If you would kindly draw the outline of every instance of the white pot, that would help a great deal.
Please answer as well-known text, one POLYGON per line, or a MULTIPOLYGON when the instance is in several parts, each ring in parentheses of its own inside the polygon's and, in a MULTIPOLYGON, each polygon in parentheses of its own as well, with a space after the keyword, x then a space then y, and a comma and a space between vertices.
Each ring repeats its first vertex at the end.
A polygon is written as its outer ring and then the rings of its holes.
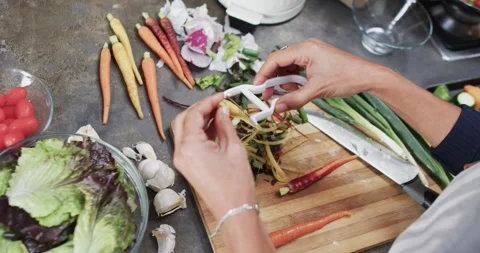
POLYGON ((306 0, 219 0, 219 2, 227 8, 227 13, 228 15, 244 21, 254 25, 265 24, 272 24, 286 21, 294 17, 302 10, 306 0))

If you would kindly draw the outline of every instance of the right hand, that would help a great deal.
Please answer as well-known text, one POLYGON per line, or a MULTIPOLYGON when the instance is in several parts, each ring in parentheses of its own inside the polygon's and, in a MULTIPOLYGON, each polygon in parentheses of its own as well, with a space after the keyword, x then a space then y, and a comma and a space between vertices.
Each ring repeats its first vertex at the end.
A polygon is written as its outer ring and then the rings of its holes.
MULTIPOLYGON (((302 87, 292 84, 283 85, 282 88, 293 91, 279 98, 276 107, 276 112, 282 112, 300 108, 315 98, 348 97, 363 92, 368 91, 382 80, 384 74, 392 71, 384 67, 367 61, 331 46, 317 39, 311 39, 292 46, 284 50, 280 50, 269 55, 264 64, 255 77, 254 84, 262 84, 268 79, 279 75, 298 74, 300 70, 306 69, 308 82, 302 87)), ((269 89, 262 95, 266 101, 272 97, 273 90, 269 89)))

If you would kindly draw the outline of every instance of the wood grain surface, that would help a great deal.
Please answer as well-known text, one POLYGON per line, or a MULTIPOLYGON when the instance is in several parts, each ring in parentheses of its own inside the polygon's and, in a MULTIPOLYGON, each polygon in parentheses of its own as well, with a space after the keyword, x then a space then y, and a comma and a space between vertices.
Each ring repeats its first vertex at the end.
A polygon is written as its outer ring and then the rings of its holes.
MULTIPOLYGON (((260 209, 260 216, 269 232, 319 218, 335 212, 348 210, 353 212, 353 216, 333 222, 322 229, 306 236, 300 238, 278 249, 278 252, 288 253, 319 252, 358 252, 393 240, 406 228, 422 214, 424 209, 408 196, 399 186, 379 172, 362 161, 358 159, 344 165, 320 181, 308 188, 298 193, 280 197, 277 190, 285 184, 279 183, 271 184, 272 176, 258 175, 256 182, 256 194, 260 209)), ((306 137, 296 132, 292 132, 284 147, 280 166, 297 170, 297 173, 287 173, 292 179, 338 159, 352 155, 338 144, 309 124, 304 124, 297 127, 306 137)), ((199 196, 195 196, 199 207, 201 216, 208 234, 212 233, 216 226, 217 222, 199 196)), ((220 253, 227 251, 220 235, 210 241, 215 252, 220 253)), ((430 187, 437 191, 440 190, 429 177, 430 187)), ((307 105, 308 109, 317 109, 313 105, 307 105)))

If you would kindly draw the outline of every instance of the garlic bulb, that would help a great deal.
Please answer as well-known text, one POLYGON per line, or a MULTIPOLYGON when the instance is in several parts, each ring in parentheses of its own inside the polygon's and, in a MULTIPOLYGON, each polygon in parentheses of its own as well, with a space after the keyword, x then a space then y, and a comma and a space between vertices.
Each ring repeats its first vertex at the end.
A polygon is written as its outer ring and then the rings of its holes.
POLYGON ((171 189, 167 188, 159 191, 154 198, 153 203, 156 211, 159 216, 165 216, 174 212, 179 209, 185 209, 186 205, 185 190, 179 193, 177 193, 171 189))
POLYGON ((145 142, 139 142, 133 146, 138 152, 141 155, 147 159, 156 160, 157 158, 152 146, 149 144, 145 142))
POLYGON ((156 237, 158 246, 158 250, 157 253, 173 253, 176 243, 176 235, 175 237, 176 232, 172 226, 165 224, 161 224, 160 226, 152 231, 152 235, 156 237))
POLYGON ((138 168, 143 179, 146 184, 146 186, 157 192, 165 188, 173 186, 175 179, 175 174, 173 170, 166 164, 159 160, 154 160, 146 159, 139 163, 138 168))
POLYGON ((130 158, 138 162, 139 161, 141 160, 141 155, 137 153, 131 148, 127 147, 125 147, 122 149, 122 153, 129 158, 130 158))

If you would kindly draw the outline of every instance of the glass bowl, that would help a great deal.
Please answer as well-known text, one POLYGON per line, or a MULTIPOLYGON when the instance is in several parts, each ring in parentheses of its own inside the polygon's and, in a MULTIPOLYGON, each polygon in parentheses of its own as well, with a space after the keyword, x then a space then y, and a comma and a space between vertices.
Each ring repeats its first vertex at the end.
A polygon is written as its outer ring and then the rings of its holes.
POLYGON ((58 134, 44 134, 28 138, 0 152, 0 163, 7 163, 18 158, 18 154, 22 146, 23 147, 31 147, 38 141, 53 138, 66 141, 71 137, 79 138, 77 141, 86 140, 87 137, 101 144, 107 148, 119 166, 125 170, 126 177, 133 185, 135 189, 137 198, 136 200, 137 208, 134 213, 134 215, 136 226, 136 235, 135 240, 127 252, 134 253, 139 252, 140 246, 147 228, 149 205, 148 195, 141 176, 133 163, 121 152, 111 145, 101 140, 77 134, 67 134, 62 133, 58 134))
POLYGON ((352 8, 353 18, 361 33, 363 46, 370 52, 377 55, 385 55, 390 53, 394 50, 408 50, 425 44, 432 35, 433 28, 431 19, 427 11, 418 0, 398 0, 394 1, 388 0, 354 0, 352 8))
POLYGON ((39 123, 37 130, 33 135, 37 135, 43 133, 50 125, 53 115, 53 102, 51 94, 46 85, 38 78, 25 71, 13 68, 0 68, 0 92, 5 95, 10 89, 17 87, 25 87, 28 93, 27 98, 35 106, 35 115, 39 123))

